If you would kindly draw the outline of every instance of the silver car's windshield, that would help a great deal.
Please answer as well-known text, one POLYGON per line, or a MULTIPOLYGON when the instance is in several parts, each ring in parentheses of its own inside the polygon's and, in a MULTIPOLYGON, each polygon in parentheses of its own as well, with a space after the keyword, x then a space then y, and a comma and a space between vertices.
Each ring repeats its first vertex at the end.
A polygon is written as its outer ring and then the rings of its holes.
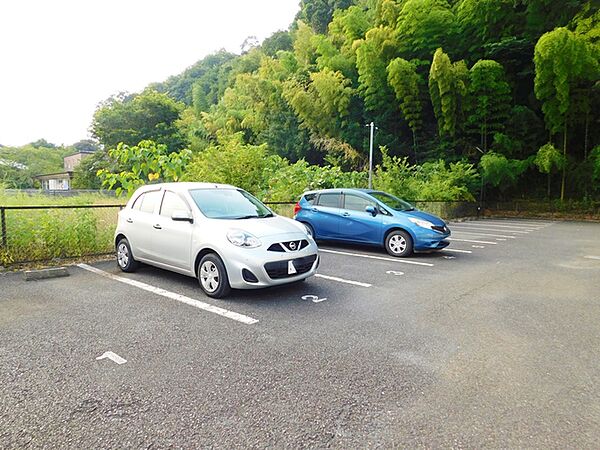
POLYGON ((409 203, 396 197, 391 195, 384 192, 370 192, 369 194, 374 197, 388 207, 397 211, 409 211, 414 210, 414 207, 409 203))
POLYGON ((208 218, 223 219, 237 219, 258 218, 273 217, 272 213, 268 208, 252 195, 242 190, 241 189, 195 189, 189 191, 192 198, 202 213, 208 218))

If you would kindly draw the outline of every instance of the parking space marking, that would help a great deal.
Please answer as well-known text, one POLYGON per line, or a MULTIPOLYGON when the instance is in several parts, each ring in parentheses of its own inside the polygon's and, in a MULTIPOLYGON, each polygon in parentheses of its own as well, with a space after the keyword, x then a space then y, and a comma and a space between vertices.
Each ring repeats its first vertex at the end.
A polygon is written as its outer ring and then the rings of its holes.
POLYGON ((460 242, 464 242, 480 244, 486 244, 497 245, 497 242, 486 241, 472 240, 462 239, 448 238, 447 240, 460 242))
POLYGON ((483 219, 477 222, 482 223, 486 223, 495 224, 493 223, 502 224, 513 225, 530 226, 539 228, 543 228, 553 224, 555 222, 515 222, 499 220, 483 219))
POLYGON ((345 279, 337 277, 324 275, 320 274, 315 274, 315 277, 333 281, 359 286, 363 287, 367 287, 367 288, 372 286, 371 284, 350 280, 345 279))
POLYGON ((414 261, 401 259, 396 259, 364 254, 338 251, 322 249, 319 249, 319 252, 335 254, 349 256, 380 260, 387 261, 409 264, 431 267, 435 264, 414 261))
POLYGON ((509 238, 513 239, 517 238, 515 236, 501 235, 493 234, 481 233, 473 232, 459 231, 455 231, 454 228, 452 230, 453 234, 468 234, 482 236, 492 237, 509 238))
POLYGON ((467 226, 468 228, 475 227, 481 227, 501 229, 497 231, 510 232, 529 232, 536 231, 535 227, 533 228, 529 226, 525 227, 510 226, 504 225, 495 224, 477 223, 469 223, 468 225, 463 223, 457 226, 467 226))
POLYGON ((258 320, 247 316, 202 302, 183 295, 172 292, 138 281, 114 275, 86 264, 78 264, 78 267, 101 276, 126 284, 133 286, 138 288, 194 307, 209 312, 249 325, 260 322, 258 320))
POLYGON ((583 257, 587 259, 600 260, 600 256, 588 255, 589 256, 585 256, 583 257))
POLYGON ((442 250, 445 252, 449 252, 462 253, 472 254, 472 251, 470 250, 452 249, 450 248, 446 248, 442 250))
POLYGON ((107 358, 120 365, 121 365, 127 362, 128 361, 115 353, 111 351, 108 351, 98 357, 96 357, 96 360, 101 360, 107 358))
MULTIPOLYGON (((484 231, 497 232, 508 233, 525 234, 529 234, 530 232, 531 231, 514 230, 498 229, 494 229, 485 227, 473 226, 458 226, 459 230, 467 230, 484 231)), ((457 227, 452 225, 450 229, 454 231, 457 227)))

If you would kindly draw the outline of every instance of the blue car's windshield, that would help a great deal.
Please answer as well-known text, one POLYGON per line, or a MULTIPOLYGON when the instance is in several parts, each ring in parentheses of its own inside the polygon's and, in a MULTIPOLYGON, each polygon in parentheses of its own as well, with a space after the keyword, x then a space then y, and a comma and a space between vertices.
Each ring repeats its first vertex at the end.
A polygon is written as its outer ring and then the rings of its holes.
POLYGON ((195 189, 189 191, 194 201, 202 213, 208 218, 223 219, 236 219, 259 218, 272 217, 273 215, 271 211, 257 199, 248 193, 242 190, 241 189, 195 189))
POLYGON ((370 192, 369 194, 381 202, 388 207, 394 210, 399 211, 411 211, 415 208, 409 203, 394 196, 384 192, 370 192))

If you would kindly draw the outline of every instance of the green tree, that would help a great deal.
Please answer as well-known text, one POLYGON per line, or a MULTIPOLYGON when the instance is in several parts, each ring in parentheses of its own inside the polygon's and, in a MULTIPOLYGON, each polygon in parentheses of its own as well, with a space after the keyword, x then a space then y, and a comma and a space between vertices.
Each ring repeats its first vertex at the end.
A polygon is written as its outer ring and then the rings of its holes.
POLYGON ((479 142, 484 152, 488 150, 489 142, 489 136, 503 131, 509 117, 511 94, 510 86, 506 81, 503 67, 499 63, 489 60, 480 60, 470 69, 470 82, 468 86, 468 112, 466 120, 466 127, 479 135, 479 142))
POLYGON ((467 91, 466 84, 466 80, 468 72, 465 65, 462 61, 452 64, 448 55, 444 53, 442 49, 438 48, 434 55, 429 76, 429 89, 434 112, 438 122, 438 129, 440 136, 445 136, 454 137, 457 129, 457 124, 461 115, 461 106, 467 91))
POLYGON ((567 161, 562 153, 557 149, 556 149, 552 143, 547 143, 539 149, 534 159, 534 163, 538 168, 540 172, 548 175, 547 194, 548 198, 550 198, 551 190, 550 192, 551 187, 550 182, 552 173, 556 170, 561 170, 567 161))
MULTIPOLYGON (((579 83, 592 82, 596 81, 598 74, 598 61, 594 56, 585 40, 565 28, 558 28, 541 36, 535 48, 534 59, 536 73, 535 82, 535 95, 541 101, 547 129, 552 133, 563 132, 563 154, 566 159, 567 151, 568 122, 574 106, 572 102, 572 90, 579 83)), ((564 200, 566 173, 566 164, 562 169, 561 192, 561 201, 564 200)))
POLYGON ((349 7, 354 2, 351 0, 301 0, 300 5, 300 10, 298 17, 310 25, 315 32, 323 34, 327 31, 328 25, 332 19, 335 10, 349 7))
POLYGON ((344 119, 348 114, 348 107, 354 91, 350 86, 351 82, 339 72, 334 72, 328 69, 310 74, 310 83, 306 88, 297 82, 287 82, 284 95, 296 113, 308 128, 319 134, 331 137, 339 136, 344 119))
POLYGON ((399 52, 401 56, 409 58, 429 59, 431 54, 438 48, 451 46, 456 38, 457 25, 455 16, 446 0, 407 0, 403 5, 398 17, 396 29, 399 52))
POLYGON ((460 29, 460 44, 464 49, 466 54, 473 55, 481 55, 485 44, 498 42, 505 38, 514 36, 521 26, 517 11, 513 0, 460 0, 456 7, 458 24, 460 29))
POLYGON ((363 96, 366 108, 368 111, 381 113, 387 110, 391 104, 394 104, 394 95, 387 81, 387 66, 396 53, 396 43, 392 30, 388 28, 378 27, 368 31, 364 40, 355 41, 354 46, 356 53, 356 62, 359 75, 359 90, 363 96))
POLYGON ((97 175, 102 181, 102 186, 110 190, 115 188, 117 196, 126 191, 130 195, 139 187, 144 184, 155 181, 179 181, 187 164, 191 157, 191 152, 186 149, 176 152, 169 152, 166 146, 149 140, 144 140, 134 147, 120 142, 117 147, 108 151, 109 158, 118 166, 132 167, 130 170, 124 170, 114 173, 108 167, 98 170, 97 175))
POLYGON ((267 167, 280 164, 281 159, 270 152, 265 144, 257 145, 244 144, 241 132, 233 135, 221 135, 218 143, 212 145, 195 156, 185 169, 184 181, 195 181, 230 184, 244 189, 261 196, 267 184, 267 167))
POLYGON ((503 155, 493 152, 488 152, 480 159, 480 167, 482 172, 482 176, 486 184, 490 184, 495 187, 499 188, 501 192, 505 192, 509 188, 514 186, 519 178, 527 169, 531 162, 529 159, 523 160, 508 159, 503 155))
POLYGON ((207 96, 213 101, 223 93, 229 80, 228 75, 232 68, 232 62, 237 56, 224 50, 221 50, 200 60, 179 74, 169 77, 166 81, 149 85, 148 89, 167 94, 171 98, 177 101, 185 103, 187 106, 191 106, 193 100, 192 87, 197 82, 204 86, 207 96))
POLYGON ((417 135, 422 126, 422 107, 419 90, 420 78, 416 70, 416 66, 412 63, 401 58, 396 58, 390 62, 387 68, 388 76, 388 82, 394 90, 397 99, 400 104, 400 109, 413 134, 413 149, 415 153, 415 157, 418 161, 417 152, 417 135))
POLYGON ((94 115, 91 130, 94 137, 107 148, 114 148, 121 142, 130 146, 135 145, 143 140, 152 140, 167 147, 169 151, 177 151, 186 146, 185 138, 176 126, 176 122, 184 108, 183 104, 175 101, 166 95, 153 90, 148 90, 139 94, 131 95, 121 95, 110 98, 99 106, 94 115))
POLYGON ((290 32, 281 30, 274 33, 263 41, 261 46, 262 50, 266 55, 271 57, 275 57, 279 51, 291 51, 293 48, 293 41, 290 32))

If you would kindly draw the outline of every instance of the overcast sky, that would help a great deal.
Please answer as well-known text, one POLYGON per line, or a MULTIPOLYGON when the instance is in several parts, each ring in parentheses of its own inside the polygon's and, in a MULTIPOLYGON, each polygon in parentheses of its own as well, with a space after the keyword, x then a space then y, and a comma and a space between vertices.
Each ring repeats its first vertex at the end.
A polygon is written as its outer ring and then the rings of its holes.
POLYGON ((57 144, 70 144, 89 137, 88 130, 96 105, 111 95, 122 91, 137 92, 152 82, 165 80, 168 76, 177 74, 203 57, 222 48, 238 54, 245 37, 255 36, 261 41, 275 31, 288 28, 299 8, 299 0, 5 0, 0 0, 0 144, 18 146, 43 138, 57 144))

